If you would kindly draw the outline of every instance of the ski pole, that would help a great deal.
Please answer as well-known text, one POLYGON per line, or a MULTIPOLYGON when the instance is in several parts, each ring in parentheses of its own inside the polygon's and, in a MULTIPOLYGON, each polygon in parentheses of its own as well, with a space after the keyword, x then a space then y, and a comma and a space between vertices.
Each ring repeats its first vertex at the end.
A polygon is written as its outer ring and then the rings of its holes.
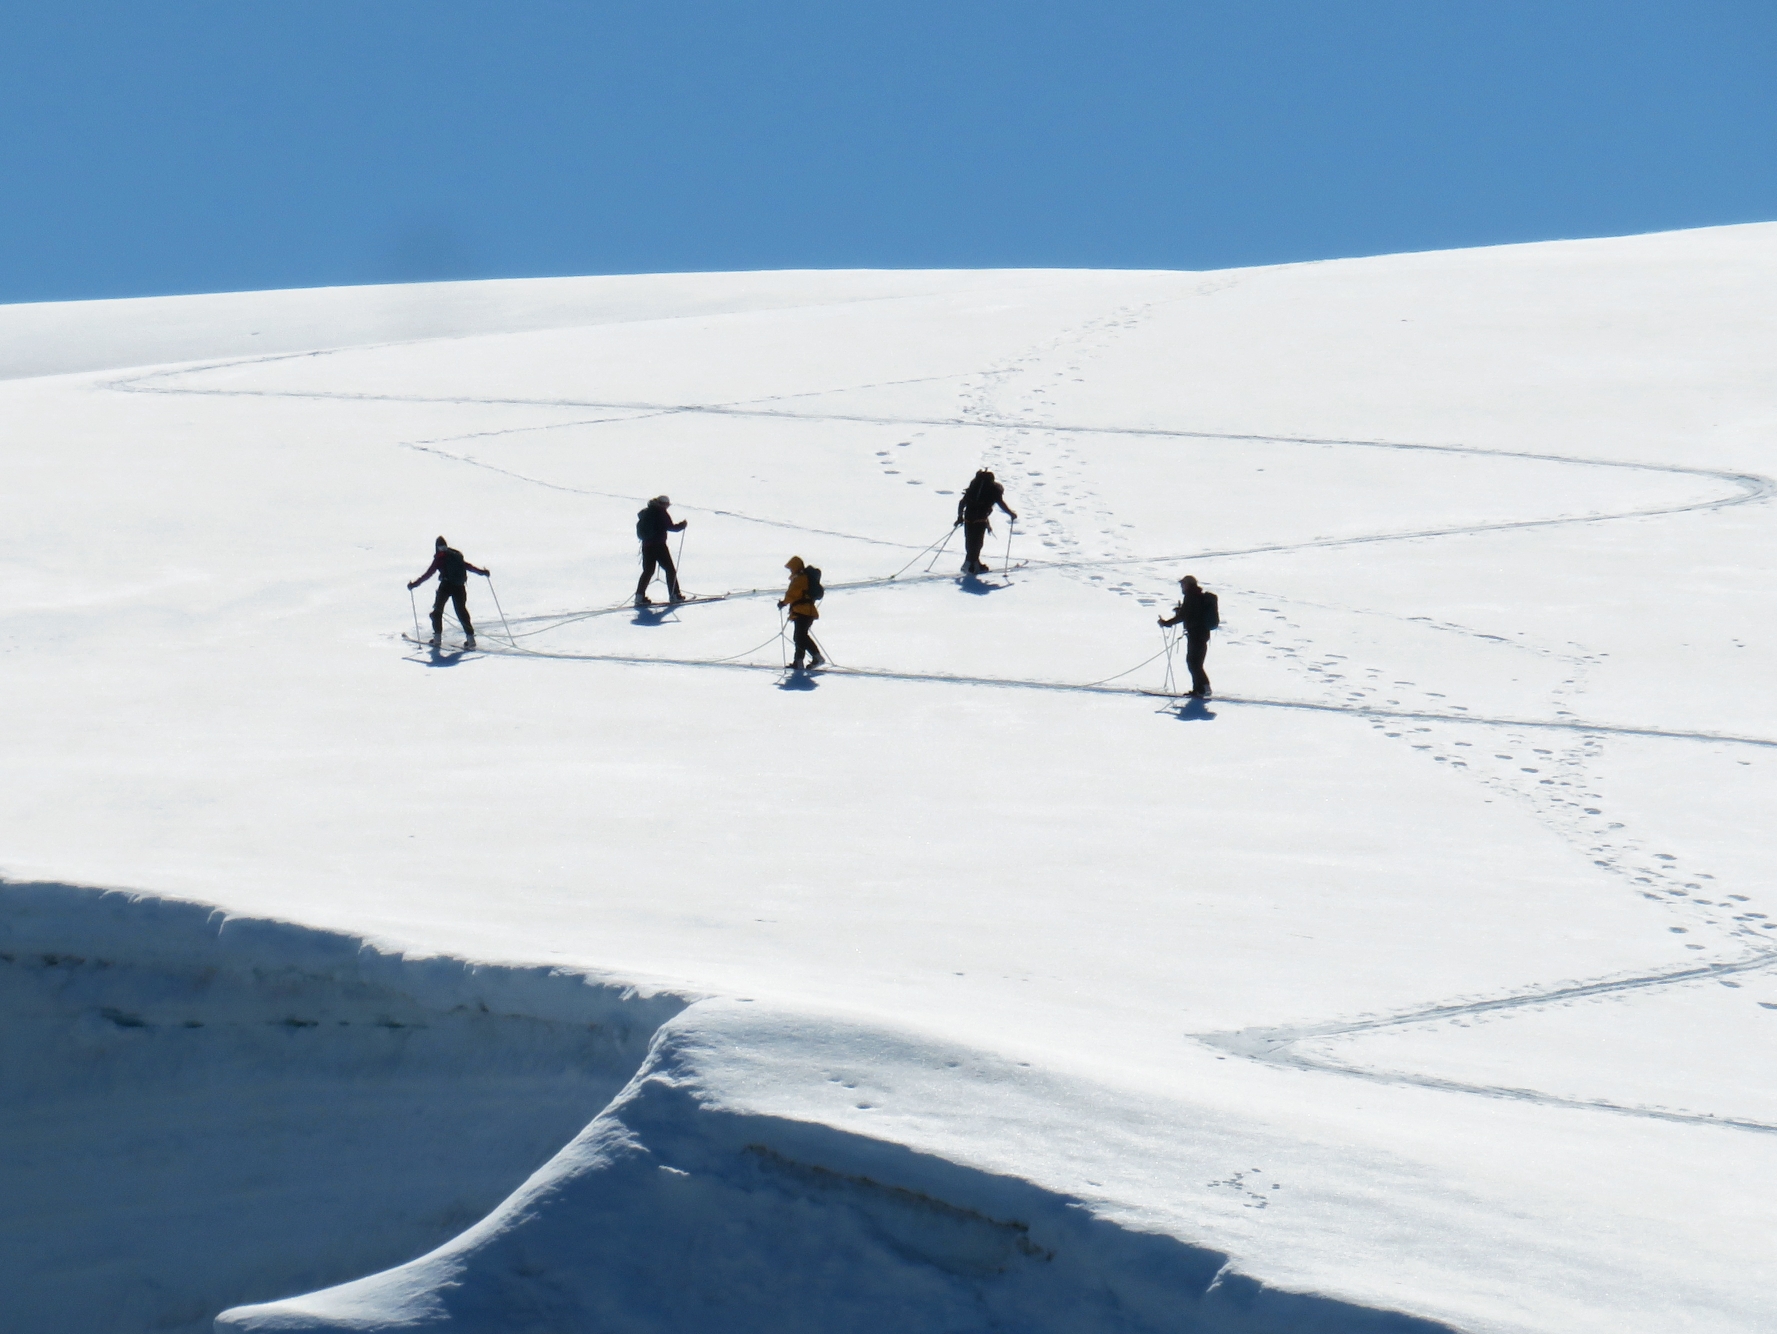
POLYGON ((941 558, 956 530, 959 525, 953 525, 950 532, 946 534, 942 544, 926 567, 926 572, 930 572, 935 565, 937 560, 941 558))
POLYGON ((496 608, 501 618, 503 627, 509 642, 515 648, 516 643, 506 619, 490 574, 488 580, 491 594, 496 604, 496 608))
POLYGON ((1012 519, 1008 524, 1006 550, 1002 565, 1002 571, 1009 583, 1010 577, 1010 552, 1016 520, 1012 519))
POLYGON ((410 594, 410 607, 413 613, 414 633, 414 638, 417 643, 422 638, 417 615, 417 603, 414 597, 413 591, 410 585, 408 590, 410 594))
POLYGON ((787 618, 784 609, 780 606, 780 626, 778 634, 778 641, 780 645, 780 660, 783 667, 787 671, 789 663, 788 647, 785 641, 785 632, 787 625, 787 618))

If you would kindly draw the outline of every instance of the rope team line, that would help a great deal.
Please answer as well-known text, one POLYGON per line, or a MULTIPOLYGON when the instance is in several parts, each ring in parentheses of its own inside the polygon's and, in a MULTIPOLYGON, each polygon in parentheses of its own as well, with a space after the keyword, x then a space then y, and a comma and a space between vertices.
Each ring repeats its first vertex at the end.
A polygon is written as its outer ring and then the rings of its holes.
MULTIPOLYGON (((893 574, 887 577, 889 582, 899 578, 903 573, 935 547, 939 548, 937 555, 933 556, 933 564, 942 553, 943 547, 947 545, 955 530, 954 525, 945 531, 941 539, 935 541, 915 554, 909 561, 893 574)), ((931 564, 926 569, 930 570, 931 564)))
POLYGON ((1169 642, 1162 649, 1122 672, 1087 684, 1084 688, 1091 688, 1106 685, 1110 682, 1116 681, 1131 674, 1162 656, 1170 654, 1171 646, 1169 642))

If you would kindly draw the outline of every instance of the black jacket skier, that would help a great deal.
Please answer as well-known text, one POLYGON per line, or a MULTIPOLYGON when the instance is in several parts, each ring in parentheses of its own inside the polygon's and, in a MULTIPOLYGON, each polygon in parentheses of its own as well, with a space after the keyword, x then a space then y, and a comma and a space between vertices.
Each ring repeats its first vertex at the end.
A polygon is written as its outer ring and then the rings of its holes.
POLYGON ((971 481, 958 502, 956 524, 963 526, 965 535, 965 557, 962 567, 963 573, 979 573, 988 570, 979 557, 985 536, 989 530, 992 511, 997 505, 1016 523, 1018 515, 1005 503, 1003 486, 998 483, 990 470, 980 469, 971 481))
POLYGON ((490 571, 467 562, 460 551, 450 547, 442 535, 435 540, 435 555, 426 572, 407 584, 410 591, 437 574, 439 582, 431 617, 433 631, 432 644, 439 644, 442 632, 443 609, 447 601, 454 603, 454 610, 470 647, 474 647, 475 635, 466 604, 466 578, 469 571, 487 577, 490 571))
POLYGON ((641 544, 642 573, 634 596, 637 606, 649 605, 647 590, 658 566, 666 576, 670 601, 677 602, 684 600, 678 584, 677 572, 668 547, 668 533, 685 530, 689 521, 673 522, 669 512, 670 500, 665 494, 651 499, 645 508, 638 513, 636 531, 641 544))
POLYGON ((1187 642, 1187 665, 1191 676, 1192 688, 1188 693, 1196 697, 1208 697, 1211 693, 1211 685, 1204 666, 1211 632, 1219 627, 1219 604, 1216 594, 1202 590, 1194 576, 1185 576, 1180 580, 1182 597, 1172 617, 1158 619, 1161 627, 1183 624, 1187 642))

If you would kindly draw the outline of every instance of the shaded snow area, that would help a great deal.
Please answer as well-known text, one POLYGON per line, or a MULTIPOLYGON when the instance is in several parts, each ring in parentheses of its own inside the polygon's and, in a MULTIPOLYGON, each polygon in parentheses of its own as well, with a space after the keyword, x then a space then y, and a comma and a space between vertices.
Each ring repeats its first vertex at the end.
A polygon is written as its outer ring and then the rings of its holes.
POLYGON ((1226 272, 760 273, 491 282, 0 308, 0 437, 11 503, 0 541, 7 760, 0 832, 0 1328, 39 1331, 945 1330, 1626 1334, 1773 1329, 1777 1153, 1777 834, 1773 798, 1777 225, 1226 272), (434 587, 405 598, 441 532, 494 577, 469 584, 479 646, 410 642, 434 587), (1221 597, 1208 701, 1173 697, 1185 664, 1155 624, 1189 572, 1221 597), (719 600, 635 609, 635 511, 670 493, 686 591, 719 600), (787 674, 776 602, 792 553, 823 569, 822 673, 787 674), (957 495, 982 465, 1007 486, 980 577, 958 576, 957 495))
POLYGON ((3 1246, 8 1270, 8 1329, 207 1329, 219 1308, 248 1294, 267 1297, 356 1277, 368 1264, 395 1264, 450 1239, 493 1207, 605 1106, 639 1066, 655 1027, 683 1006, 540 969, 468 968, 445 959, 412 963, 344 936, 238 917, 191 905, 48 885, 10 885, 0 953, 0 986, 9 1020, 0 1033, 9 1091, 0 1118, 9 1161, 3 1246))

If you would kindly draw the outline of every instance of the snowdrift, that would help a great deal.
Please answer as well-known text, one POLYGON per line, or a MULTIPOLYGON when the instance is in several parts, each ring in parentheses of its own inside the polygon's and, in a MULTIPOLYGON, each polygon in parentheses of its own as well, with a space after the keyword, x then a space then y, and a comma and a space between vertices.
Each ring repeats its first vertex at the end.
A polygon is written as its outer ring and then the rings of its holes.
POLYGON ((277 293, 0 309, 0 441, 16 513, 0 536, 8 755, 0 839, 4 1084, 0 1283, 31 1330, 652 1329, 1459 1330, 1476 1334, 1737 1334, 1770 1328, 1768 1191, 1777 1153, 1772 696, 1777 226, 1214 273, 881 273, 688 275, 277 293), (402 596, 441 532, 494 576, 469 590, 481 648, 408 644, 426 608, 402 596), (1177 700, 1159 628, 1185 572, 1221 595, 1210 700, 1177 700), (690 524, 678 553, 694 606, 635 609, 634 511, 663 490, 690 524), (824 674, 786 675, 775 603, 789 554, 824 568, 824 674), (957 577, 955 495, 985 464, 1022 517, 990 535, 984 577, 957 577))

